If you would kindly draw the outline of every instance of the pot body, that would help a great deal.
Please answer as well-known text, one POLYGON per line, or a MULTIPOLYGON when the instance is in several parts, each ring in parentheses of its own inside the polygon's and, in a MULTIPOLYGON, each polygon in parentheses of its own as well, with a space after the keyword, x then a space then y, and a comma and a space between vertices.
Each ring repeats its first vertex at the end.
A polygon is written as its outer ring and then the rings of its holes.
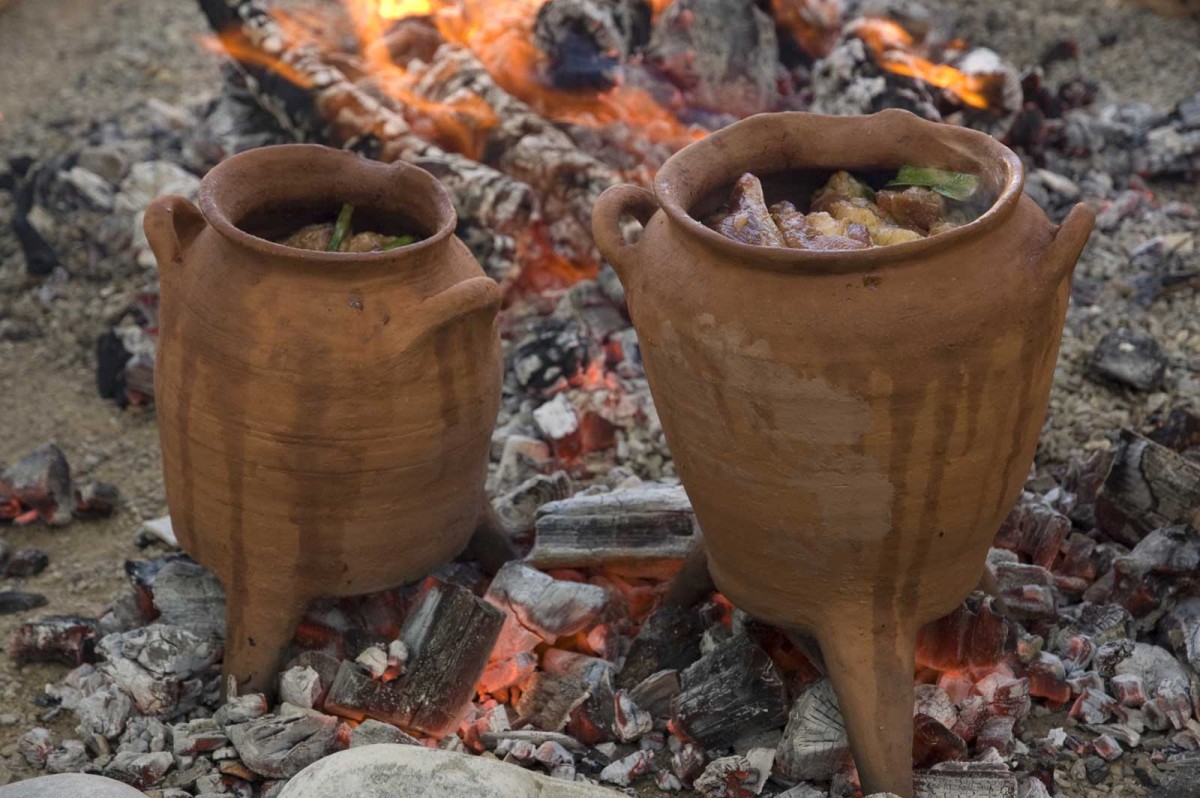
MULTIPOLYGON (((501 293, 452 233, 455 219, 448 198, 433 178, 413 167, 384 165, 325 148, 294 145, 242 153, 213 170, 201 186, 202 217, 185 200, 165 199, 148 213, 147 230, 160 264, 163 299, 155 384, 168 504, 180 545, 219 576, 229 593, 230 646, 271 622, 291 628, 308 599, 376 591, 422 577, 463 551, 480 516, 490 435, 499 405, 501 368, 496 319, 501 293), (339 208, 342 202, 407 219, 427 236, 417 244, 387 252, 356 255, 307 252, 269 243, 238 228, 242 220, 283 209, 339 208), (273 606, 287 617, 268 620, 273 606)), ((246 678, 263 679, 261 663, 246 678)))
POLYGON ((780 114, 752 118, 678 153, 658 175, 655 200, 626 191, 601 201, 596 220, 598 242, 622 278, 653 395, 676 464, 702 529, 712 578, 731 601, 754 617, 784 627, 813 632, 821 642, 851 728, 886 726, 889 711, 907 726, 908 737, 857 750, 884 763, 858 763, 867 788, 908 794, 903 773, 881 776, 907 763, 911 739, 912 639, 918 626, 951 611, 978 585, 991 540, 1024 484, 1043 422, 1069 296, 1069 273, 1092 224, 1088 211, 1074 218, 1069 236, 1060 236, 1032 201, 1021 194, 1020 161, 986 136, 889 111, 869 118, 780 114), (975 172, 998 201, 974 226, 922 242, 849 253, 810 253, 745 246, 725 239, 686 215, 746 171, 764 176, 798 170, 893 168, 908 163, 975 172), (650 217, 636 245, 621 240, 606 221, 625 212, 650 217), (852 688, 872 696, 859 719, 847 695, 852 688))

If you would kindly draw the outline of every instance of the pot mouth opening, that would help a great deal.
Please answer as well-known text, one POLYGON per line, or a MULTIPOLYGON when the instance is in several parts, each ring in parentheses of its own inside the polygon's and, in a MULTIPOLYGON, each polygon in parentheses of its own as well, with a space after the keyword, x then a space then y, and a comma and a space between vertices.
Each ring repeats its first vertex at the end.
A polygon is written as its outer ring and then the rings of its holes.
POLYGON ((310 264, 391 263, 400 257, 428 249, 452 234, 458 222, 451 199, 441 183, 423 169, 400 162, 390 164, 371 160, 351 152, 307 144, 290 144, 259 148, 234 155, 214 167, 201 182, 198 205, 209 224, 234 243, 266 255, 310 264), (333 222, 344 204, 355 206, 351 223, 355 232, 369 231, 389 235, 415 234, 420 240, 387 250, 364 252, 333 252, 305 249, 275 242, 314 222, 333 222))
POLYGON ((669 219, 697 243, 737 259, 740 266, 775 270, 862 271, 899 263, 928 252, 958 246, 995 228, 1016 210, 1024 185, 1024 168, 1018 156, 994 138, 977 131, 948 124, 931 122, 905 111, 894 109, 863 116, 829 116, 797 112, 759 114, 722 129, 672 155, 653 181, 656 198, 669 219), (732 240, 699 220, 729 197, 729 188, 747 171, 763 179, 769 203, 785 197, 771 195, 772 189, 785 185, 820 186, 819 180, 838 170, 866 173, 897 169, 905 164, 976 174, 982 194, 992 201, 976 219, 959 227, 915 241, 856 250, 820 251, 751 245, 732 240))

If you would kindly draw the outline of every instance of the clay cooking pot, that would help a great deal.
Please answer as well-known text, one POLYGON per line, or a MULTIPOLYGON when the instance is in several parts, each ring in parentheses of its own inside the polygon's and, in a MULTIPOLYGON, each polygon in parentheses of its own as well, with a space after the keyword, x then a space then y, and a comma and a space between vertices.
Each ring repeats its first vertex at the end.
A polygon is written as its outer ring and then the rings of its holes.
POLYGON ((892 110, 863 118, 774 113, 746 119, 680 151, 659 170, 652 193, 628 185, 611 189, 600 198, 593 217, 596 242, 622 278, 654 397, 670 447, 704 533, 713 581, 731 600, 755 618, 817 636, 839 698, 865 792, 911 794, 914 637, 919 626, 951 611, 978 585, 994 533, 1020 493, 1043 423, 1069 295, 1070 274, 1092 227, 1093 213, 1079 205, 1058 228, 1022 193, 1023 169, 1017 155, 984 134, 892 110), (856 251, 817 252, 749 246, 730 240, 695 220, 745 171, 761 176, 769 194, 814 172, 892 170, 907 164, 975 173, 995 203, 975 222, 926 240, 856 251), (626 242, 618 223, 627 214, 645 223, 639 242, 626 242))
POLYGON ((162 320, 154 381, 167 495, 173 526, 182 547, 221 578, 228 595, 226 671, 246 690, 269 691, 283 652, 309 600, 379 590, 423 577, 462 551, 481 518, 488 447, 500 399, 500 353, 495 321, 502 295, 453 233, 457 221, 448 194, 431 175, 413 166, 373 162, 345 152, 306 144, 255 149, 226 160, 203 178, 198 209, 181 197, 162 197, 147 210, 145 228, 160 267, 162 320), (249 231, 283 237, 311 220, 332 220, 343 201, 355 205, 354 221, 374 219, 380 233, 418 231, 424 239, 396 250, 358 254, 307 251, 276 244, 249 231))

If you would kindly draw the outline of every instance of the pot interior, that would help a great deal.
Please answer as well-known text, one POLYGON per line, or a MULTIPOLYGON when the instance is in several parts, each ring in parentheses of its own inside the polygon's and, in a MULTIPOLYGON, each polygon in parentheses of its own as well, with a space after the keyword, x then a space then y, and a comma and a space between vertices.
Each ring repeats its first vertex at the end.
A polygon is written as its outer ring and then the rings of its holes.
MULTIPOLYGON (((272 242, 281 242, 306 225, 318 223, 334 223, 341 208, 340 203, 317 200, 307 202, 300 201, 252 210, 242 219, 234 220, 234 224, 242 231, 257 238, 272 242)), ((418 240, 427 238, 437 232, 428 225, 395 211, 376 207, 362 207, 355 205, 351 226, 354 233, 373 232, 386 236, 412 235, 418 240)))

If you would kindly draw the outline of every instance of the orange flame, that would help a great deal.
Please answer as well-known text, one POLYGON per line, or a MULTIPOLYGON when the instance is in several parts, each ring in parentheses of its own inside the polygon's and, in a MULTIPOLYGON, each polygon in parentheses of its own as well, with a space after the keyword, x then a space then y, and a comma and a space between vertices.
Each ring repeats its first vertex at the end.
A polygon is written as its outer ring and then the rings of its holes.
POLYGON ((850 30, 869 46, 881 67, 895 74, 912 77, 949 92, 966 104, 978 108, 985 109, 991 106, 987 94, 990 81, 986 77, 968 75, 948 65, 935 63, 916 54, 913 38, 904 28, 890 20, 879 18, 865 18, 855 22, 850 30))

